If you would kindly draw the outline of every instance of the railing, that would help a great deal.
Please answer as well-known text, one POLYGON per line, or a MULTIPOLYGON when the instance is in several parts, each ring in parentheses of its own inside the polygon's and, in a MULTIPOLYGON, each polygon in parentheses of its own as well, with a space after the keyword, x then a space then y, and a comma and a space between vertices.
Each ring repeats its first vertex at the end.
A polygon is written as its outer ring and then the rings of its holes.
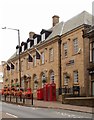
POLYGON ((33 105, 33 94, 31 94, 31 98, 27 98, 26 96, 20 96, 8 95, 4 94, 6 95, 0 95, 0 100, 2 101, 14 103, 19 104, 26 104, 33 105))

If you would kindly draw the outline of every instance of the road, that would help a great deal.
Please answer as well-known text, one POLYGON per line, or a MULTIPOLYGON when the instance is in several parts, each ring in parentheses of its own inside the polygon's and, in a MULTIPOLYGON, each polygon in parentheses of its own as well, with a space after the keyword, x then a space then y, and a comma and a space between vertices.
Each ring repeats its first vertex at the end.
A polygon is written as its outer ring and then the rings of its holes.
POLYGON ((56 109, 50 109, 42 108, 28 107, 17 105, 6 103, 3 102, 2 104, 0 101, 0 113, 2 109, 2 117, 5 118, 92 118, 92 115, 88 113, 85 113, 73 111, 66 110, 56 109))

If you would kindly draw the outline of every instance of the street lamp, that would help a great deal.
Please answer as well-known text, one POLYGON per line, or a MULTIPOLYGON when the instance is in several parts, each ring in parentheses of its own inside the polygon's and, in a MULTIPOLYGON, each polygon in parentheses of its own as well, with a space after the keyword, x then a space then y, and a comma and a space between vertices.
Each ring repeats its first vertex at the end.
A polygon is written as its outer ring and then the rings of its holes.
POLYGON ((14 30, 18 32, 18 39, 19 51, 18 57, 19 61, 19 74, 20 86, 21 88, 21 69, 20 56, 20 33, 19 29, 16 29, 4 27, 4 28, 1 29, 7 29, 14 30))

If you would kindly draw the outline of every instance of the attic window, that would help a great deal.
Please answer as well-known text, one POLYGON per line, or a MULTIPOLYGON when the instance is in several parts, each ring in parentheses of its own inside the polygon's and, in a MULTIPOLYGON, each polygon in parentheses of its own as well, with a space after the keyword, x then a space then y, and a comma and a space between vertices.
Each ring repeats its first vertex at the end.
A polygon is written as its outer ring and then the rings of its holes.
POLYGON ((34 45, 38 44, 37 43, 37 36, 34 40, 34 45))
POLYGON ((28 50, 30 47, 30 42, 28 42, 28 50))
POLYGON ((44 41, 45 39, 45 33, 44 33, 41 35, 42 39, 40 40, 44 41))
POLYGON ((24 50, 24 44, 22 47, 22 53, 24 50))

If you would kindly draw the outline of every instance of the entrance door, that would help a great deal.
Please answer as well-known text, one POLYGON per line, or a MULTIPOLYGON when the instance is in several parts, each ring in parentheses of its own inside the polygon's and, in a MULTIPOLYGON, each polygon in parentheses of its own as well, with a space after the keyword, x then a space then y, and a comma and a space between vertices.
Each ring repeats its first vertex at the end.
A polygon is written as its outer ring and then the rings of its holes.
POLYGON ((94 96, 94 82, 92 82, 92 96, 94 96))

